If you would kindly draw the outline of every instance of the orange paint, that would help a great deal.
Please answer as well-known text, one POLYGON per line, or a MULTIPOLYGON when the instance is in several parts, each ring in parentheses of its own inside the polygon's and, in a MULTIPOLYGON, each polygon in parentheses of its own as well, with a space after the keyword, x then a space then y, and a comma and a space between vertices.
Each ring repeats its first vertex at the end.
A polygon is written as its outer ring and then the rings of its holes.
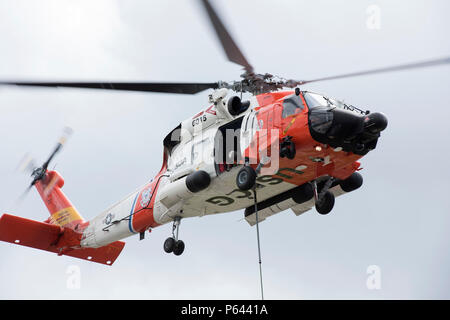
MULTIPOLYGON (((332 148, 317 142, 311 136, 308 123, 308 108, 302 94, 300 96, 304 108, 298 113, 282 118, 282 105, 284 98, 293 94, 295 91, 286 91, 282 92, 277 92, 261 94, 256 97, 259 104, 257 118, 268 125, 263 125, 263 129, 278 129, 278 138, 280 142, 287 136, 291 136, 292 140, 295 144, 296 152, 294 159, 280 158, 279 163, 280 171, 272 177, 280 178, 287 182, 292 183, 297 185, 301 185, 324 175, 327 175, 342 179, 346 178, 359 168, 359 163, 355 162, 363 156, 357 155, 350 152, 336 151, 332 148), (272 115, 273 119, 269 120, 267 115, 272 115), (318 152, 315 147, 322 146, 318 152)), ((270 146, 266 143, 258 145, 258 150, 265 150, 269 155, 270 146)))
POLYGON ((60 174, 55 171, 48 171, 43 179, 36 182, 35 186, 51 215, 48 222, 54 224, 64 227, 73 229, 84 221, 82 217, 73 205, 61 190, 64 185, 64 180, 60 174))

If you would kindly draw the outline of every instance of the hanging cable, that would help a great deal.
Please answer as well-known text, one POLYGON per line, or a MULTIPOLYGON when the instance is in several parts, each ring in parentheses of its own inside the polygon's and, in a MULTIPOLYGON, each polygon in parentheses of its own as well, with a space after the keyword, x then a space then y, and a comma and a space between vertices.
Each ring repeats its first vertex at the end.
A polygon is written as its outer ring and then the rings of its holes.
POLYGON ((259 227, 259 222, 257 206, 256 187, 256 183, 254 187, 253 186, 254 200, 255 214, 256 220, 257 240, 258 249, 259 267, 260 279, 261 295, 261 299, 264 300, 263 282, 262 273, 262 266, 261 253, 260 246, 259 227))

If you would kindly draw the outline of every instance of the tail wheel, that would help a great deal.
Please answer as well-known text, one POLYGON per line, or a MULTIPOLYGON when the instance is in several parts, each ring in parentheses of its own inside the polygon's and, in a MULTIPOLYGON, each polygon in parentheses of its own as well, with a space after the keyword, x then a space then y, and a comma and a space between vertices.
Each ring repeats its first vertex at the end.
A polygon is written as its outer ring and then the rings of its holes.
POLYGON ((316 201, 315 207, 318 213, 324 215, 328 214, 333 209, 335 201, 335 198, 333 193, 329 191, 327 191, 317 203, 316 201))
POLYGON ((256 173, 254 169, 249 166, 245 166, 240 169, 240 170, 237 175, 236 179, 236 183, 239 189, 243 190, 247 190, 251 189, 254 185, 256 180, 256 173))

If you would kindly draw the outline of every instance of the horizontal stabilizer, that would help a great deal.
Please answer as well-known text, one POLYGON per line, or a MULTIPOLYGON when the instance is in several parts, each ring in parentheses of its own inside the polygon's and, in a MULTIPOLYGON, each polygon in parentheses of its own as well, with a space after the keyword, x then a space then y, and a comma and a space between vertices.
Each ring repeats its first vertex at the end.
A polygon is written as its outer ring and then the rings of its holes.
POLYGON ((24 218, 5 214, 4 213, 0 219, 0 240, 34 248, 44 250, 57 252, 55 246, 54 250, 51 249, 52 245, 56 243, 62 231, 61 227, 24 218))
MULTIPOLYGON (((10 215, 4 213, 0 219, 0 240, 3 241, 56 253, 61 252, 56 245, 58 241, 63 235, 64 229, 59 226, 10 215)), ((119 255, 125 244, 124 242, 118 241, 99 248, 90 248, 70 249, 61 253, 65 255, 90 261, 108 265, 112 265, 119 255)))
POLYGON ((97 248, 83 248, 70 251, 64 254, 68 256, 88 260, 90 261, 108 265, 112 265, 121 252, 125 244, 125 242, 117 241, 105 246, 97 248))

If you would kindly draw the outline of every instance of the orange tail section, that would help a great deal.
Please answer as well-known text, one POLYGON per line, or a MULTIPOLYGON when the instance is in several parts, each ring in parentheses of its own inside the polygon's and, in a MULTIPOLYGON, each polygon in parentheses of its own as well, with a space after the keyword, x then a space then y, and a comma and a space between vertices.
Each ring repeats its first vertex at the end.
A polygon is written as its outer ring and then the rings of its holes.
POLYGON ((98 248, 81 248, 80 244, 82 237, 82 233, 89 223, 85 221, 61 190, 64 183, 63 178, 55 171, 48 171, 43 179, 39 180, 35 183, 36 188, 48 209, 50 213, 50 217, 45 222, 40 222, 7 214, 3 214, 0 219, 0 240, 3 241, 57 253, 59 255, 65 255, 108 265, 112 265, 121 252, 125 244, 124 242, 117 241, 105 246, 98 248))
POLYGON ((30 247, 56 253, 59 255, 65 255, 108 265, 112 265, 121 252, 124 246, 123 242, 117 241, 106 246, 98 248, 86 248, 74 249, 70 247, 71 241, 73 245, 82 238, 78 234, 69 229, 67 229, 51 224, 23 218, 6 214, 3 214, 0 220, 0 240, 16 244, 30 247))
POLYGON ((84 222, 83 218, 62 191, 61 189, 64 184, 64 180, 60 174, 55 171, 48 171, 44 178, 36 182, 35 186, 48 209, 50 213, 50 218, 45 222, 72 229, 77 229, 80 224, 84 222))

